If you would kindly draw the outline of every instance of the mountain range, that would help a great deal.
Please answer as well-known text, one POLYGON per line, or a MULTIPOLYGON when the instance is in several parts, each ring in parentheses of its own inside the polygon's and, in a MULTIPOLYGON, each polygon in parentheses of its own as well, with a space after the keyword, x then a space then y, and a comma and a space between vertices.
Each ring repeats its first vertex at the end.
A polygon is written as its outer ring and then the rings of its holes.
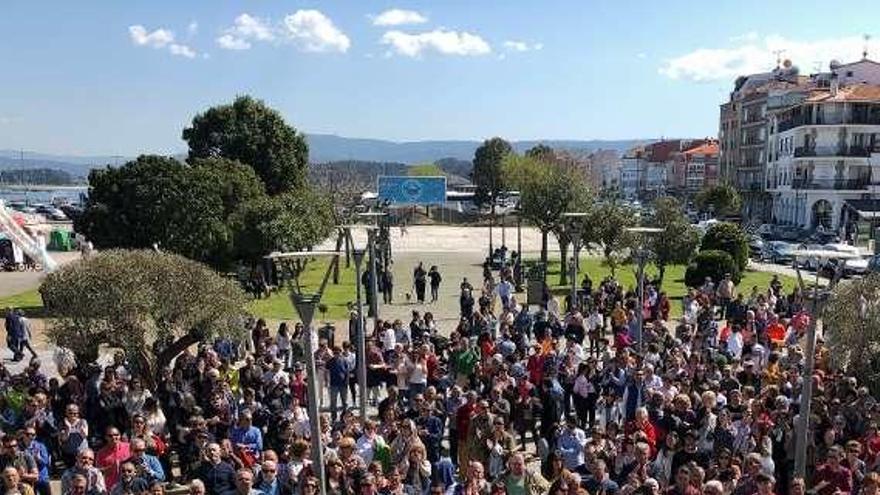
MULTIPOLYGON (((476 149, 482 142, 474 140, 437 140, 402 142, 373 139, 349 138, 326 134, 307 134, 310 148, 310 162, 323 163, 340 161, 391 162, 409 164, 432 162, 442 159, 471 160, 476 149)), ((59 155, 28 151, 0 150, 0 170, 45 168, 62 170, 76 177, 86 177, 90 169, 114 164, 119 165, 132 158, 123 156, 93 156, 59 155)), ((622 152, 635 146, 652 141, 644 139, 629 139, 625 140, 533 140, 515 141, 511 143, 514 149, 521 153, 537 144, 544 144, 553 148, 581 152, 589 152, 601 149, 622 152)), ((183 152, 174 156, 186 156, 183 152)))

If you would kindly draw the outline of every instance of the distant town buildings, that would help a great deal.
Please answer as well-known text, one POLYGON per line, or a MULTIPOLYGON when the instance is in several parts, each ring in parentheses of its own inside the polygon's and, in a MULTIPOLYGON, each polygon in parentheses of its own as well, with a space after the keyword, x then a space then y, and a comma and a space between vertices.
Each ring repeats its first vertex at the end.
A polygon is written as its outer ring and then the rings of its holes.
POLYGON ((673 195, 686 200, 705 187, 713 185, 717 182, 718 156, 719 151, 718 142, 713 139, 684 139, 662 140, 634 148, 625 153, 620 161, 619 176, 619 190, 622 197, 629 200, 651 201, 659 196, 673 195))

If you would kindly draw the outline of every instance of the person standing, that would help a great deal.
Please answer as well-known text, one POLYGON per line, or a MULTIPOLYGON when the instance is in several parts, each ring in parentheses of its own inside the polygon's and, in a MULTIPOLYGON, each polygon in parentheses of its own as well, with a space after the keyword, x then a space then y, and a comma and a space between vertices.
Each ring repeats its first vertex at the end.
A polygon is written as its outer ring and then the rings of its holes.
POLYGON ((22 309, 16 309, 16 316, 19 322, 20 333, 19 346, 19 352, 22 357, 24 348, 27 348, 32 355, 33 359, 37 357, 37 354, 31 344, 32 335, 31 330, 30 321, 26 318, 22 309))
POLYGON ((432 265, 430 269, 428 276, 430 278, 431 298, 431 302, 433 303, 437 301, 439 297, 439 288, 442 281, 442 277, 436 265, 432 265))
POLYGON ((7 307, 5 317, 5 325, 7 345, 9 349, 13 354, 13 361, 20 361, 23 357, 20 344, 22 331, 21 326, 21 320, 13 309, 7 307))
POLYGON ((380 284, 382 287, 383 296, 383 300, 385 304, 392 304, 393 300, 393 295, 394 279, 393 272, 391 267, 386 267, 384 271, 380 275, 380 284))
POLYGON ((347 407, 347 391, 348 377, 351 370, 350 362, 342 356, 342 350, 338 347, 333 347, 333 356, 327 361, 326 366, 329 377, 330 409, 331 417, 332 421, 336 422, 340 409, 339 404, 344 411, 347 407))
POLYGON ((413 276, 413 282, 415 289, 418 302, 422 304, 425 302, 425 293, 427 278, 427 273, 424 268, 422 262, 419 262, 418 266, 414 269, 413 276))

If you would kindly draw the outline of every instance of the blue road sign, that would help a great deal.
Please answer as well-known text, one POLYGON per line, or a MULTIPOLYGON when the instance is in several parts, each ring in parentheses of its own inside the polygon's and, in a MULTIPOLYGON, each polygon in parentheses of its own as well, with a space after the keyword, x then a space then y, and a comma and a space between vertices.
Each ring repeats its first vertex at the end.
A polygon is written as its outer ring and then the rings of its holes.
POLYGON ((446 177, 441 177, 380 176, 378 176, 378 200, 383 201, 387 200, 394 204, 436 205, 445 203, 446 197, 446 177))

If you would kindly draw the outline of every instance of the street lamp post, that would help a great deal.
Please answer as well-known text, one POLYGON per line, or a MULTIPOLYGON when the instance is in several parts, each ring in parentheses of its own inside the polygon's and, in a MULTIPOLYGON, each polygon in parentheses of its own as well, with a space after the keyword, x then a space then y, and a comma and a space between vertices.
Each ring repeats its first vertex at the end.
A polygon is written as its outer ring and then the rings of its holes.
POLYGON ((637 306, 637 319, 638 331, 637 348, 641 353, 643 345, 644 323, 644 270, 649 258, 650 252, 643 244, 645 236, 658 233, 665 232, 664 228, 640 227, 633 227, 625 229, 628 232, 642 236, 634 254, 637 264, 637 295, 638 299, 637 306))
POLYGON ((358 368, 357 375, 360 392, 359 402, 362 421, 366 420, 367 416, 367 400, 365 346, 365 328, 363 312, 362 283, 361 285, 362 269, 362 263, 366 253, 365 249, 355 249, 350 229, 346 227, 346 232, 347 236, 346 241, 351 243, 353 256, 355 264, 356 279, 357 323, 357 338, 356 347, 358 368))
MULTIPOLYGON (((806 472, 808 435, 810 430, 811 404, 813 392, 813 383, 812 378, 814 370, 816 336, 820 295, 818 290, 821 261, 831 259, 839 259, 841 264, 847 259, 857 258, 858 256, 854 254, 828 250, 798 250, 793 253, 796 259, 817 259, 817 267, 814 284, 810 323, 807 332, 807 339, 805 353, 805 361, 800 402, 800 406, 796 428, 795 476, 803 478, 806 472)), ((799 264, 795 261, 795 268, 800 278, 799 264)), ((829 288, 836 277, 833 276, 829 284, 829 288)), ((803 285, 801 280, 801 288, 803 293, 803 285)))
MULTIPOLYGON (((338 261, 339 253, 334 251, 313 251, 309 252, 273 253, 266 257, 270 260, 324 257, 332 257, 320 286, 315 293, 303 293, 298 283, 292 284, 290 298, 299 315, 304 327, 305 334, 304 338, 306 350, 305 355, 308 392, 308 408, 310 420, 310 435, 312 463, 316 466, 324 466, 324 455, 321 434, 319 410, 319 394, 323 392, 318 390, 313 341, 314 330, 312 326, 315 311, 320 302, 324 290, 332 272, 334 264, 338 261)), ((319 482, 319 495, 326 495, 325 475, 323 469, 316 469, 315 474, 319 482)))
POLYGON ((374 327, 378 323, 379 315, 378 306, 377 266, 375 244, 376 232, 381 218, 388 215, 384 212, 367 212, 357 215, 363 218, 373 218, 375 222, 375 226, 368 229, 368 245, 370 268, 370 312, 374 320, 374 327))

